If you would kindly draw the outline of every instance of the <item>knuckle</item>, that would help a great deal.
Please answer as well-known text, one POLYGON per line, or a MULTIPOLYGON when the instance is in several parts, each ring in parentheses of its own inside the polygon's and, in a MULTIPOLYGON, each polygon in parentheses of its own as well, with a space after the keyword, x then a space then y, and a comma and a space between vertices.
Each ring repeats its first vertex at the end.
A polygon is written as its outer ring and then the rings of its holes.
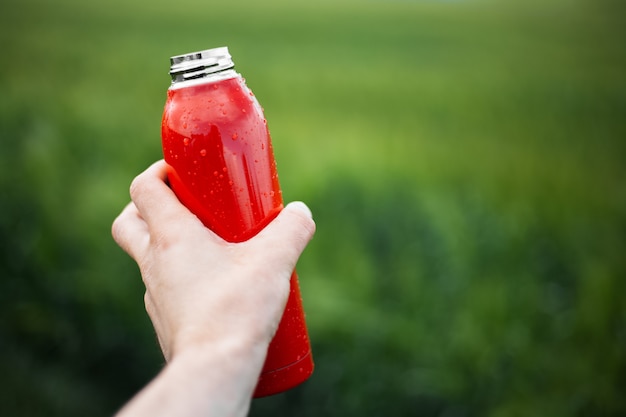
POLYGON ((111 229, 111 234, 113 238, 116 242, 119 242, 121 238, 121 235, 123 228, 121 216, 120 214, 119 216, 115 218, 112 224, 111 229))
POLYGON ((145 291, 144 296, 144 304, 146 311, 150 314, 152 313, 153 309, 152 301, 148 291, 145 291))
POLYGON ((142 189, 143 189, 143 180, 142 175, 139 175, 133 179, 130 185, 129 190, 130 195, 133 200, 140 194, 142 189))

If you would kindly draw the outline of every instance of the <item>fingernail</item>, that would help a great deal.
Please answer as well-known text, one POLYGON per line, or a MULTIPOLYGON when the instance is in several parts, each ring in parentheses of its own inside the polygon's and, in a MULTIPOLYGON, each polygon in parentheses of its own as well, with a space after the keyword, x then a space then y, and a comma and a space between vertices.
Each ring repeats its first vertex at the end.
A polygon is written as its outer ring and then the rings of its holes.
POLYGON ((289 206, 300 211, 305 214, 310 218, 313 218, 312 213, 308 206, 304 203, 299 201, 295 201, 288 204, 288 206, 289 206))

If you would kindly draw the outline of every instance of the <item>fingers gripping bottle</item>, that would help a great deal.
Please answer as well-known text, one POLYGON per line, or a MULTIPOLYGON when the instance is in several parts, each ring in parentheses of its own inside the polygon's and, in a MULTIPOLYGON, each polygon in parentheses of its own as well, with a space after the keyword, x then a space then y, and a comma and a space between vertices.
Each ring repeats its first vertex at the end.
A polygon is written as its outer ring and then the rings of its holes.
MULTIPOLYGON (((241 75, 236 72, 228 48, 222 47, 203 51, 172 57, 170 72, 172 83, 168 91, 162 122, 162 142, 164 157, 168 165, 168 179, 171 187, 181 202, 209 228, 226 240, 232 242, 241 242, 253 237, 277 215, 283 207, 283 202, 268 128, 262 109, 241 75)), ((297 276, 295 270, 291 277, 291 288, 285 311, 275 336, 270 345, 265 363, 254 394, 255 398, 270 395, 290 389, 308 379, 314 369, 297 276)))

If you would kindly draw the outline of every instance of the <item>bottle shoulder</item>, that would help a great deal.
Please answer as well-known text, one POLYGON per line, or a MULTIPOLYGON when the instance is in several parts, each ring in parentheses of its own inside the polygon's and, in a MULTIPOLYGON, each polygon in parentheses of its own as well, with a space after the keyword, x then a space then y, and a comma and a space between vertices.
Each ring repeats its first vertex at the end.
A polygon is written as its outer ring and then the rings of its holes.
POLYGON ((195 79, 191 79, 183 81, 173 81, 170 86, 168 90, 172 91, 192 87, 196 87, 215 83, 231 79, 241 78, 240 74, 233 70, 228 70, 222 72, 213 74, 199 78, 195 79))

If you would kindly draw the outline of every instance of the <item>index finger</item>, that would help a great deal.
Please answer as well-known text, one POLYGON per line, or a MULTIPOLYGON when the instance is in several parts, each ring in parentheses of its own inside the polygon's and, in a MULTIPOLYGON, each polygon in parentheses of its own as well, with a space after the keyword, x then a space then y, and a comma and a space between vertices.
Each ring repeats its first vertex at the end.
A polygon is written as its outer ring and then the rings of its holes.
POLYGON ((167 177, 167 165, 164 160, 160 160, 154 163, 132 181, 130 188, 130 195, 139 212, 150 228, 154 228, 160 224, 166 224, 172 221, 180 221, 193 216, 186 207, 182 205, 174 193, 166 183, 167 177))

